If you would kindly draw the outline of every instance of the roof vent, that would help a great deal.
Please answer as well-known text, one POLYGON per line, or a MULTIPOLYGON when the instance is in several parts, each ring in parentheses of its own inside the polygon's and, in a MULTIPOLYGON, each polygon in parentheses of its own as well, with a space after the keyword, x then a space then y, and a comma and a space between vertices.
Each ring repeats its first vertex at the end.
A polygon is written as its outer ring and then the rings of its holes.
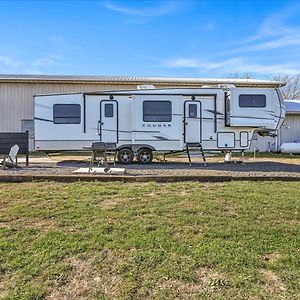
POLYGON ((139 90, 150 90, 155 89, 157 88, 153 85, 138 85, 137 88, 139 90))
POLYGON ((218 84, 218 88, 233 88, 237 87, 233 84, 225 83, 227 84, 218 84))

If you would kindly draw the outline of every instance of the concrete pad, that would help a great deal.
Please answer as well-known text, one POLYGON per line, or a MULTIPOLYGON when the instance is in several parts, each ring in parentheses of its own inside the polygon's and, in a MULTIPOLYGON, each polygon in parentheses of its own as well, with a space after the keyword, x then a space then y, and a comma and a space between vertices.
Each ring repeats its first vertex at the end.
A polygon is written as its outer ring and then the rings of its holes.
POLYGON ((76 174, 80 173, 97 174, 114 174, 121 175, 126 173, 126 169, 124 168, 109 168, 109 169, 106 173, 104 168, 95 167, 90 170, 92 171, 89 171, 89 168, 80 168, 73 171, 72 173, 76 173, 76 174))

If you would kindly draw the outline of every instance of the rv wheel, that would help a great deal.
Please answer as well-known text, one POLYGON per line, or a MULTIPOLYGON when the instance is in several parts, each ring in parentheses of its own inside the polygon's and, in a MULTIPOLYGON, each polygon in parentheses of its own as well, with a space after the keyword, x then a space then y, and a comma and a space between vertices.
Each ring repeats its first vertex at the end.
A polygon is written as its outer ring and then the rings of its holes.
POLYGON ((151 150, 147 148, 142 148, 144 149, 139 150, 137 154, 137 158, 139 163, 143 164, 147 164, 152 162, 153 156, 152 152, 151 150))
POLYGON ((133 161, 134 155, 131 149, 127 148, 125 148, 118 151, 118 162, 124 164, 131 164, 133 161))

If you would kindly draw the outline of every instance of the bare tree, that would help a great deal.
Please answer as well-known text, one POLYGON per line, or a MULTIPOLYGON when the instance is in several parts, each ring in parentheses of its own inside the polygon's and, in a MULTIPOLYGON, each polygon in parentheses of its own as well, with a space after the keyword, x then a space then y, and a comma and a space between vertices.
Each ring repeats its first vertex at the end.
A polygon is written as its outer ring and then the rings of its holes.
POLYGON ((289 100, 296 99, 300 99, 300 74, 295 74, 297 75, 279 75, 275 76, 272 78, 273 80, 285 82, 286 84, 285 86, 281 88, 282 94, 283 92, 284 99, 291 99, 289 100))

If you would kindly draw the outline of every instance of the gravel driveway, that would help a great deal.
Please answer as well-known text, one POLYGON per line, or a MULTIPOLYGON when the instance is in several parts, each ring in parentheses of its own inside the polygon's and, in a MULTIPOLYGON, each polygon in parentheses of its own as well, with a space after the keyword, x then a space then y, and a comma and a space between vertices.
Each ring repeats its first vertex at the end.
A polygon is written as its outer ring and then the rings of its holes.
MULTIPOLYGON (((206 166, 197 158, 190 168, 185 158, 169 158, 167 162, 155 162, 149 165, 142 165, 135 163, 131 165, 118 165, 118 167, 125 167, 127 175, 188 175, 211 176, 215 175, 246 176, 296 176, 300 177, 300 159, 288 158, 279 159, 267 158, 249 158, 243 163, 224 163, 220 157, 209 157, 206 166)), ((48 175, 46 174, 68 175, 78 168, 88 166, 88 157, 72 157, 62 156, 53 158, 32 158, 29 168, 24 166, 19 169, 14 169, 6 170, 0 169, 0 175, 19 175, 23 174, 34 175, 48 175)))

